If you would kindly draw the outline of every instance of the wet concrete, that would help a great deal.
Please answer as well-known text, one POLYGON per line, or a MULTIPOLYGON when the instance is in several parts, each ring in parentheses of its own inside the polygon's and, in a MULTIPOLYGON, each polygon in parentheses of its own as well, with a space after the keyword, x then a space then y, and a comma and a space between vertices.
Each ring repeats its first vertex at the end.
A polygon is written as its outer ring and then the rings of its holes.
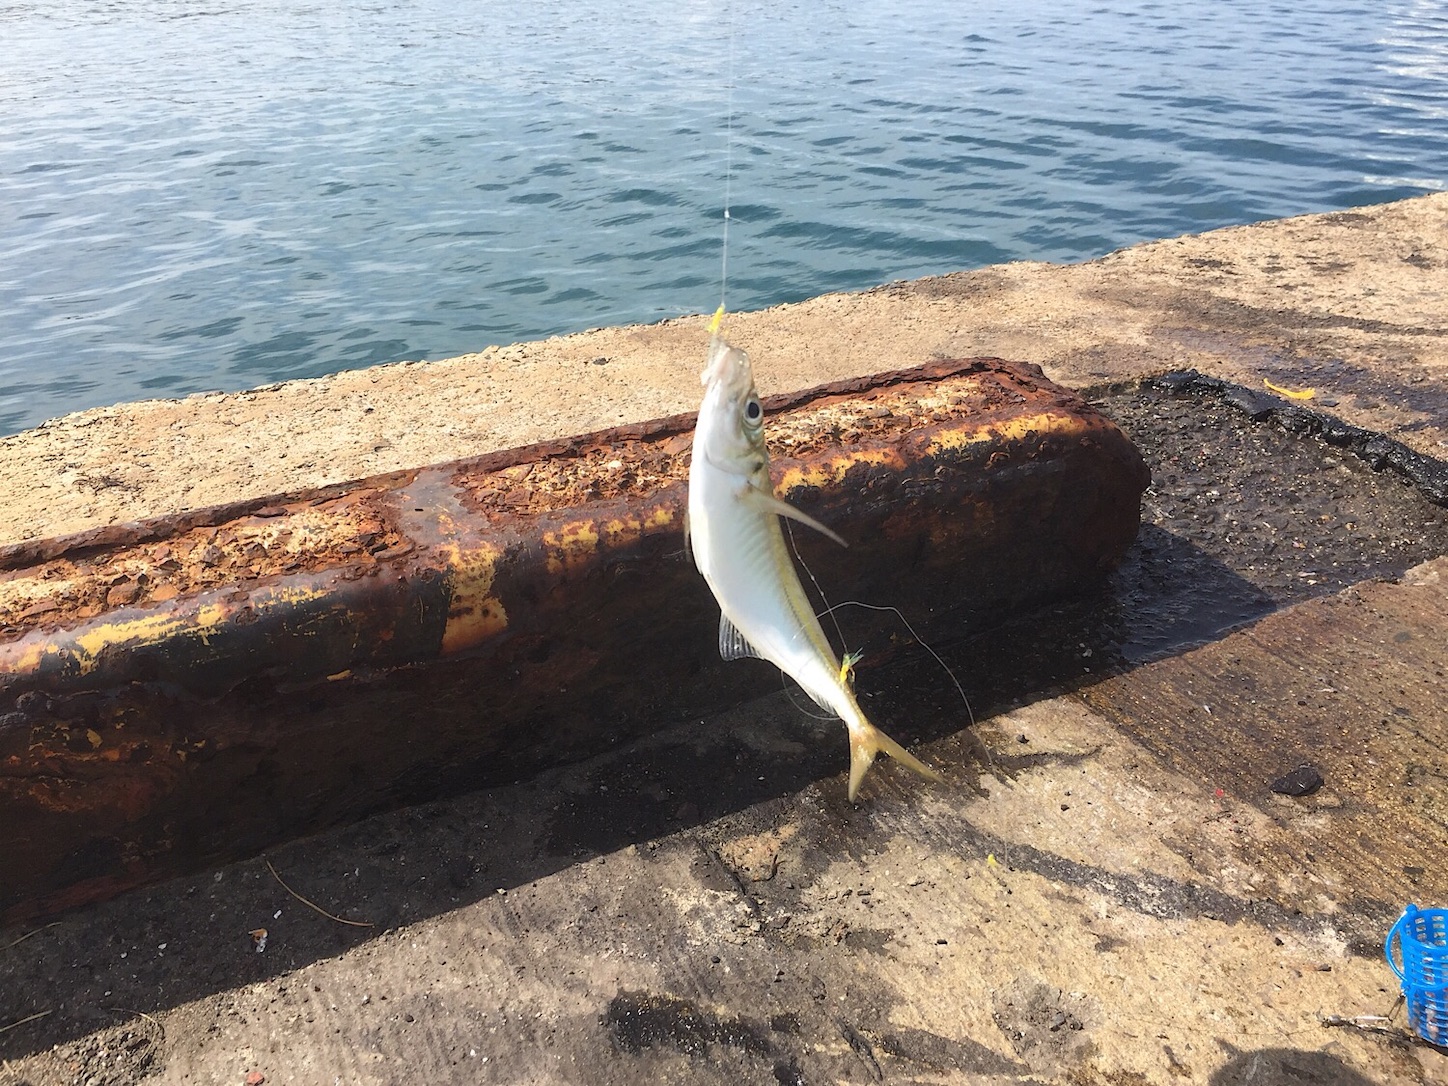
MULTIPOLYGON (((857 676, 870 713, 949 775, 938 789, 881 765, 854 808, 844 801, 845 750, 838 724, 811 721, 760 667, 761 700, 513 785, 388 814, 269 853, 278 877, 356 928, 314 913, 255 860, 151 888, 0 942, 0 1082, 266 1082, 857 1083, 1438 1083, 1448 1081, 1448 1056, 1408 1035, 1378 943, 1402 903, 1445 904, 1444 555, 1441 509, 1425 498, 1448 434, 1444 394, 1448 195, 1421 200, 1166 240, 1073 268, 1012 264, 741 316, 735 327, 773 391, 937 357, 991 354, 1037 359, 1056 380, 1089 389, 1147 451, 1154 473, 1141 539, 1104 593, 1004 628, 980 619, 930 637, 962 679, 979 723, 907 632, 872 638, 857 676), (1308 764, 1325 782, 1303 797, 1273 792, 1273 783, 1308 764), (1134 378, 1190 368, 1237 389, 1177 379, 1135 392, 1134 378), (1314 397, 1263 411, 1264 380, 1314 397), (1421 472, 1375 434, 1425 457, 1421 472), (1329 420, 1303 427, 1295 404, 1329 420)), ((256 393, 93 412, 0 444, 10 541, 206 504, 206 493, 264 495, 537 440, 534 407, 572 433, 691 408, 703 318, 490 350, 449 364, 397 367, 256 393)))
MULTIPOLYGON (((904 630, 867 639, 857 678, 868 712, 949 776, 938 789, 882 764, 855 807, 844 801, 845 746, 838 724, 813 721, 783 692, 511 786, 393 813, 274 851, 266 858, 294 890, 364 928, 342 925, 299 904, 260 861, 234 865, 79 912, 0 951, 0 1024, 46 1014, 0 1036, 7 1075, 22 1082, 236 1081, 257 1070, 269 1081, 704 1082, 1434 1083, 1448 1077, 1448 1057, 1394 1035, 1324 1025, 1326 1015, 1388 1014, 1397 982, 1380 958, 1380 939, 1403 903, 1448 900, 1442 853, 1448 796, 1441 709, 1448 582, 1446 513, 1402 473, 1243 407, 1238 393, 1179 381, 1102 389, 1096 402, 1133 437, 1153 468, 1140 540, 1101 592, 1006 626, 982 617, 930 637, 971 697, 976 726, 947 677, 904 630), (1298 799, 1272 792, 1273 781, 1307 762, 1321 771, 1324 787, 1298 799)), ((839 609, 846 642, 858 644, 850 608, 839 609)), ((759 666, 761 689, 780 682, 759 666)))

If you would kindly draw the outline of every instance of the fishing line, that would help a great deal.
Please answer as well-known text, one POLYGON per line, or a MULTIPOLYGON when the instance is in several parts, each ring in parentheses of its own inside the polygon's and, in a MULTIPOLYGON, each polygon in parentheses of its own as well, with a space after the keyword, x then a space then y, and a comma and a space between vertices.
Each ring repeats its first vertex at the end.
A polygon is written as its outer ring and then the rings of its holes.
POLYGON ((826 609, 820 614, 829 615, 836 632, 842 654, 846 651, 846 641, 843 631, 833 613, 834 608, 830 606, 825 592, 810 568, 800 555, 793 532, 791 523, 788 519, 780 518, 789 539, 791 549, 797 562, 805 571, 826 609))
POLYGON ((797 683, 791 685, 793 681, 784 671, 780 670, 782 688, 794 708, 801 714, 821 723, 829 723, 841 719, 833 713, 822 713, 818 705, 809 698, 803 703, 799 701, 796 691, 801 689, 797 683))
POLYGON ((724 303, 728 290, 728 224, 731 218, 730 210, 734 202, 734 4, 724 3, 724 9, 728 14, 728 67, 724 75, 724 236, 720 244, 720 306, 714 312, 714 320, 710 321, 710 336, 717 336, 724 317, 724 303))
POLYGON ((733 3, 726 3, 728 22, 727 71, 725 80, 726 88, 726 155, 723 217, 721 249, 720 303, 707 327, 713 342, 717 342, 726 309, 729 243, 729 229, 731 220, 732 192, 732 169, 734 98, 734 71, 735 33, 733 3))
POLYGON ((953 671, 942 657, 921 637, 898 607, 871 604, 856 600, 848 600, 831 606, 819 582, 799 553, 790 522, 783 521, 794 556, 809 578, 825 607, 820 616, 828 615, 835 628, 841 647, 847 643, 834 612, 841 607, 855 606, 875 611, 892 612, 904 626, 916 643, 926 650, 950 678, 964 704, 971 727, 975 727, 976 721, 966 693, 953 671))
POLYGON ((905 627, 915 641, 930 654, 950 678, 966 708, 971 727, 975 726, 976 722, 968 698, 953 671, 941 656, 926 642, 920 637, 911 624, 898 607, 883 605, 875 605, 856 600, 848 600, 828 608, 831 613, 838 608, 850 606, 862 607, 869 610, 892 612, 905 627))
POLYGON ((720 302, 716 322, 725 310, 727 286, 729 243, 729 230, 731 219, 732 189, 732 168, 735 56, 735 30, 733 4, 729 2, 726 6, 729 25, 728 34, 726 87, 727 102, 726 113, 726 161, 721 253, 721 281, 720 302))

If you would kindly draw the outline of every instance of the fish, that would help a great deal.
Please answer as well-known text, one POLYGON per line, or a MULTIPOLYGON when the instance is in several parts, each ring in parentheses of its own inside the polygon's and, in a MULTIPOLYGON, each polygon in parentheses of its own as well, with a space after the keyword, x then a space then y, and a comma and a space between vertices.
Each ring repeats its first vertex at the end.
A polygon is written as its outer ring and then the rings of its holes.
POLYGON ((848 794, 852 802, 877 754, 883 752, 928 780, 941 780, 940 775, 867 720, 849 682, 853 656, 842 662, 836 655, 803 588, 782 531, 781 518, 793 519, 847 546, 836 532, 778 497, 771 481, 764 434, 764 413, 747 355, 715 332, 700 379, 705 389, 693 437, 685 528, 687 547, 720 608, 719 651, 725 661, 754 656, 771 662, 787 674, 820 706, 841 719, 847 728, 851 761, 848 794))

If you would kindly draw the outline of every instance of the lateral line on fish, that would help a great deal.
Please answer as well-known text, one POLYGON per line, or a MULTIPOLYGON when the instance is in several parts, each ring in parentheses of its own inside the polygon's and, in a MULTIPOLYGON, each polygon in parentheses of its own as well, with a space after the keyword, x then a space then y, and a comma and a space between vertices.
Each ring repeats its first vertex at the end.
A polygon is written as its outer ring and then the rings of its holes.
MULTIPOLYGON (((835 630, 842 653, 840 680, 853 690, 853 667, 860 659, 863 653, 846 650, 847 641, 822 586, 807 563, 799 552, 791 522, 786 519, 781 522, 795 562, 804 570, 824 607, 823 611, 819 612, 820 616, 828 615, 835 630)), ((795 696, 787 675, 781 671, 782 682, 786 695, 797 710, 814 720, 827 722, 836 718, 832 714, 821 716, 805 705, 801 704, 795 696)), ((816 704, 810 699, 809 705, 816 704)))

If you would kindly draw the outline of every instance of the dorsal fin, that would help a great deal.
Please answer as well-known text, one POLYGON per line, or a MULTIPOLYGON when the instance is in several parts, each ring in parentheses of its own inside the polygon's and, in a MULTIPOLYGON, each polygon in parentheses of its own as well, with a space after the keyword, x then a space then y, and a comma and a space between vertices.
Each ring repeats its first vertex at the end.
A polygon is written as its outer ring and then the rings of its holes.
POLYGON ((728 619, 725 615, 721 613, 719 628, 719 649, 721 657, 726 661, 730 661, 745 658, 762 658, 760 653, 728 619))

